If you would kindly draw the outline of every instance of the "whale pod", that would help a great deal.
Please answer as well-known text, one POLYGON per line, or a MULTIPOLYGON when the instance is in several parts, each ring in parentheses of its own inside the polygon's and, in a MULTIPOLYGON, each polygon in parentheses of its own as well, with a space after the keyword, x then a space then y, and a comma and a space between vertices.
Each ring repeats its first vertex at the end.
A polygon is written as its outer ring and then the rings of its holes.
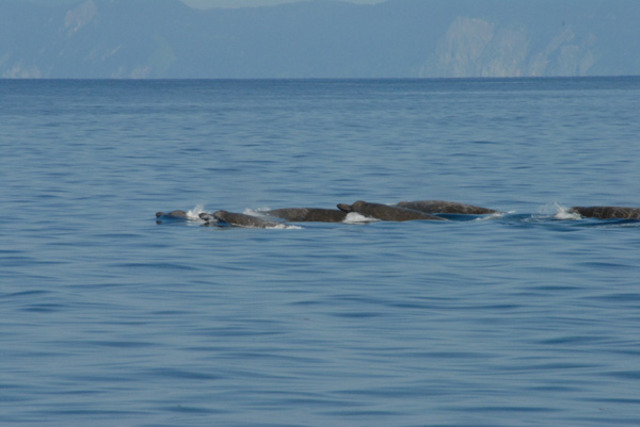
POLYGON ((611 219, 615 218, 624 219, 636 219, 640 220, 640 208, 611 206, 600 206, 584 207, 576 206, 570 208, 567 212, 573 213, 577 213, 584 217, 604 219, 611 219))
POLYGON ((342 222, 346 217, 347 213, 340 210, 333 209, 311 208, 284 208, 280 209, 272 210, 265 212, 269 215, 289 221, 294 222, 342 222))
POLYGON ((397 221, 420 220, 444 220, 446 219, 425 213, 400 207, 362 201, 357 201, 351 205, 345 204, 339 204, 337 205, 339 209, 346 213, 355 212, 365 216, 375 218, 384 221, 397 221))
POLYGON ((492 214, 500 212, 498 211, 482 207, 456 202, 437 200, 421 200, 417 201, 403 201, 396 204, 395 206, 413 210, 429 214, 454 214, 475 215, 492 214))

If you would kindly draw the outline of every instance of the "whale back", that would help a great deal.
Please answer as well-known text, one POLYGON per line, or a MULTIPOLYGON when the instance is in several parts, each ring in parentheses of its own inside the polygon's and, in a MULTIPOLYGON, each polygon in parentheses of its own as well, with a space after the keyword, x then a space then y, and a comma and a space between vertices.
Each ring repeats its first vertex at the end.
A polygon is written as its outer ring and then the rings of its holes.
POLYGON ((261 228, 274 227, 279 224, 265 219, 250 215, 219 210, 213 213, 213 217, 218 220, 218 222, 233 226, 249 228, 261 228))
POLYGON ((462 203, 438 200, 422 200, 418 201, 403 201, 396 204, 396 206, 421 212, 431 214, 439 213, 444 214, 480 215, 497 213, 498 211, 482 207, 462 203))
POLYGON ((399 207, 386 205, 377 203, 373 203, 362 201, 357 201, 351 205, 339 204, 338 207, 342 210, 348 209, 347 212, 356 212, 362 215, 375 218, 384 221, 397 221, 420 220, 446 220, 443 218, 420 212, 399 207))
POLYGON ((624 219, 636 219, 640 220, 640 208, 612 206, 600 206, 584 207, 576 206, 569 209, 569 213, 579 213, 581 216, 586 217, 604 219, 611 219, 615 218, 624 219))
POLYGON ((293 222, 342 222, 345 218, 347 214, 341 210, 316 208, 284 208, 273 210, 267 212, 269 215, 293 222))
POLYGON ((278 223, 273 222, 254 216, 220 210, 213 213, 200 213, 199 217, 205 221, 206 225, 212 226, 229 226, 249 228, 263 228, 274 227, 278 225, 278 223))

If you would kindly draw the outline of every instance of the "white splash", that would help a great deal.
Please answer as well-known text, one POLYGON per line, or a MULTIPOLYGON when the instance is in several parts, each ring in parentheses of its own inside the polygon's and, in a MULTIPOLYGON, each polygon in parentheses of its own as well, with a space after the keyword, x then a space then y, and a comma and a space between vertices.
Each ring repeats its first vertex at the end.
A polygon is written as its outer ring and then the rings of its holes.
POLYGON ((204 205, 196 205, 192 210, 188 210, 186 213, 187 219, 191 221, 196 221, 203 222, 203 221, 199 216, 199 214, 205 212, 204 207, 204 205))
POLYGON ((267 227, 265 228, 268 229, 284 229, 291 230, 295 229, 296 230, 303 229, 303 227, 295 225, 287 224, 278 224, 278 225, 267 227))
POLYGON ((555 202, 554 206, 556 210, 555 214, 553 216, 554 219, 565 220, 578 220, 583 218, 579 213, 575 212, 569 212, 569 208, 562 206, 555 202))
POLYGON ((343 223, 352 224, 360 224, 374 222, 378 222, 379 220, 378 219, 364 216, 356 212, 349 212, 343 221, 343 223))
POLYGON ((497 212, 487 215, 482 215, 475 219, 474 221, 487 221, 502 218, 506 215, 515 213, 515 211, 510 211, 512 212, 497 212))
POLYGON ((270 209, 266 208, 259 208, 255 210, 254 209, 246 208, 242 213, 246 215, 261 217, 262 217, 266 216, 266 212, 270 209))

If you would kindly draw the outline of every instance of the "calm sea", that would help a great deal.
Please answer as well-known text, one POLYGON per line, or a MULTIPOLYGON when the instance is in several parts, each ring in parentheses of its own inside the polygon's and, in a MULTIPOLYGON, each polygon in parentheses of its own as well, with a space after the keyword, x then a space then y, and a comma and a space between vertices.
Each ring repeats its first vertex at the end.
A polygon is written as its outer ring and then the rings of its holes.
POLYGON ((562 219, 565 208, 574 205, 640 205, 640 78, 577 79, 326 81, 0 81, 0 425, 111 426, 640 426, 640 221, 562 219), (452 200, 499 209, 508 214, 489 218, 441 222, 305 223, 289 229, 204 228, 197 221, 156 224, 154 212, 173 210, 237 211, 311 206, 328 208, 360 199, 382 203, 426 199, 452 200))

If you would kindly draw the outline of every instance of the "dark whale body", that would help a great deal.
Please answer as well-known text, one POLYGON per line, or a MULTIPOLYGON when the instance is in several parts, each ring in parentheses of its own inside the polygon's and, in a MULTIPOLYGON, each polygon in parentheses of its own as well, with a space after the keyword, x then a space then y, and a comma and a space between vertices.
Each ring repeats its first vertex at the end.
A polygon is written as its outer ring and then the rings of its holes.
POLYGON ((584 217, 604 219, 631 219, 640 220, 640 208, 609 206, 602 206, 584 207, 576 206, 569 209, 568 212, 573 213, 577 213, 584 217))
POLYGON ((346 217, 347 213, 340 210, 333 209, 311 208, 282 208, 284 209, 269 210, 266 214, 292 222, 342 222, 346 217))
POLYGON ((156 218, 161 219, 188 219, 187 214, 185 211, 181 210, 173 210, 175 211, 167 212, 156 212, 156 218))
POLYGON ((249 228, 263 228, 274 227, 280 224, 270 221, 258 217, 239 213, 235 213, 222 210, 212 213, 214 214, 202 213, 198 217, 206 221, 206 225, 231 226, 249 228))
POLYGON ((420 212, 399 207, 386 205, 377 203, 371 203, 363 201, 357 201, 351 205, 345 204, 338 204, 338 208, 344 212, 356 212, 362 215, 375 218, 384 221, 397 221, 420 220, 446 220, 443 218, 420 212))
POLYGON ((476 215, 492 214, 500 212, 495 210, 462 203, 438 200, 421 200, 419 201, 403 201, 396 204, 397 207, 413 210, 429 214, 453 214, 476 215))
POLYGON ((165 221, 171 222, 176 220, 181 221, 188 221, 189 218, 186 212, 181 210, 176 210, 169 212, 156 212, 156 224, 161 224, 165 221))

